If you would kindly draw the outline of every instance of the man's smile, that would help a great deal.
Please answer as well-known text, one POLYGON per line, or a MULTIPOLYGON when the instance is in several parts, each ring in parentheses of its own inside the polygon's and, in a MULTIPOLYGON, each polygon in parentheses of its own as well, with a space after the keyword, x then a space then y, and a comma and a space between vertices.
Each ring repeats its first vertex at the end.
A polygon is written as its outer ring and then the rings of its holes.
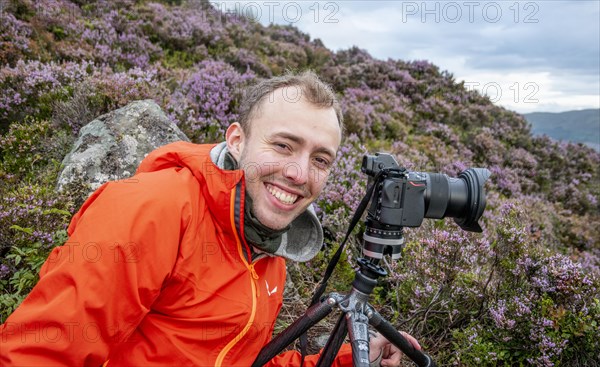
POLYGON ((284 204, 289 205, 293 205, 300 196, 300 195, 295 194, 288 192, 273 185, 266 183, 265 185, 269 193, 279 201, 284 204))

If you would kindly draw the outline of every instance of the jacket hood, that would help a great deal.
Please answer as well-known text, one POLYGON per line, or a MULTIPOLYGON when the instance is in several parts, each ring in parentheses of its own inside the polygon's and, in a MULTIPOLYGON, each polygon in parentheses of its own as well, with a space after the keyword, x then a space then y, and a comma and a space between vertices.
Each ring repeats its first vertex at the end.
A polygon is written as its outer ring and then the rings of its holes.
MULTIPOLYGON (((198 181, 209 206, 213 208, 222 208, 227 215, 222 216, 225 220, 229 220, 228 205, 231 192, 243 178, 244 174, 242 170, 225 170, 225 161, 228 152, 225 142, 214 145, 201 145, 184 142, 177 142, 162 147, 150 153, 141 163, 136 173, 151 172, 168 168, 179 167, 189 169, 198 181)), ((283 233, 281 243, 273 254, 292 260, 302 262, 311 260, 321 248, 323 241, 323 235, 322 228, 312 205, 308 209, 295 219, 287 232, 283 233)))

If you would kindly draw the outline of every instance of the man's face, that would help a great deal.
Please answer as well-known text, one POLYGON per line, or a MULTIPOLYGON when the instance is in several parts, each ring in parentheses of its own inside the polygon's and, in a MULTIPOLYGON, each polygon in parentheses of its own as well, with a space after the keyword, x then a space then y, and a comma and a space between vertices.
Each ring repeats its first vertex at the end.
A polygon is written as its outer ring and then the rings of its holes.
POLYGON ((253 202, 253 212, 263 225, 278 230, 286 227, 316 199, 324 187, 341 140, 341 132, 334 108, 321 108, 311 105, 302 98, 298 99, 299 88, 291 87, 276 90, 263 101, 255 117, 250 123, 248 137, 237 123, 233 125, 227 131, 228 148, 245 172, 246 189, 253 202))

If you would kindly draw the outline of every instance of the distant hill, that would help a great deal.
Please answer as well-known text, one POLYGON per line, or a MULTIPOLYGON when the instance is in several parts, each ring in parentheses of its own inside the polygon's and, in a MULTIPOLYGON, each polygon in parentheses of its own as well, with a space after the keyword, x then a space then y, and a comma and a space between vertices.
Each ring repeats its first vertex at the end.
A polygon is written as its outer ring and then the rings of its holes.
POLYGON ((553 139, 584 143, 600 152, 600 109, 587 109, 585 110, 569 111, 557 113, 543 112, 539 112, 524 114, 525 119, 532 125, 532 133, 535 135, 547 135, 553 139))

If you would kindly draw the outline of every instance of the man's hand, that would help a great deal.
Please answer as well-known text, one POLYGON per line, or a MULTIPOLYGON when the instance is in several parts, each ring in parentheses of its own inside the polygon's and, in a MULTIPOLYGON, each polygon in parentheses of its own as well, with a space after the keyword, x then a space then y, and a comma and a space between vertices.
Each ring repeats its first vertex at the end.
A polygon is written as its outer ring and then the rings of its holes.
MULTIPOLYGON (((387 367, 396 367, 400 366, 401 355, 402 353, 398 348, 387 340, 384 336, 377 332, 370 333, 369 353, 370 361, 373 362, 380 358, 380 366, 387 367)), ((405 332, 400 332, 404 338, 408 340, 415 349, 421 350, 421 346, 415 338, 405 332)))

